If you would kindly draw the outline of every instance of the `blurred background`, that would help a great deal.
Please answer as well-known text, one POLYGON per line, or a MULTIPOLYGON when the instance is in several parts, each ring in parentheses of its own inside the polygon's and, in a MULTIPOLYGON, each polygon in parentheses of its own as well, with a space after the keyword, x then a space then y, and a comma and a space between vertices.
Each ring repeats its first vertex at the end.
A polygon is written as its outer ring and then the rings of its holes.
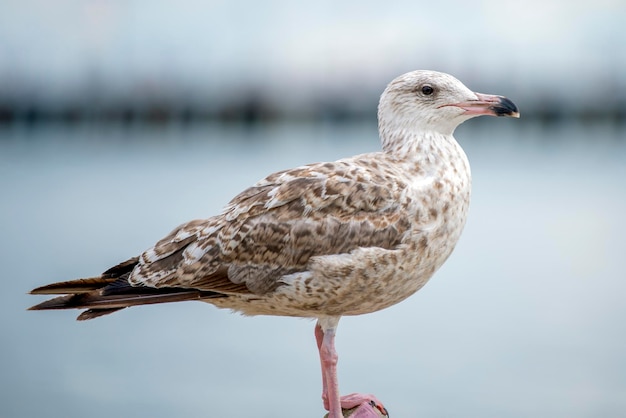
POLYGON ((625 51, 626 32, 620 29, 624 16, 625 2, 605 0, 573 5, 564 1, 515 3, 498 1, 393 2, 385 5, 375 1, 353 2, 320 1, 304 5, 300 2, 268 1, 261 4, 244 1, 185 1, 177 3, 155 1, 3 1, 0 27, 0 122, 24 121, 32 123, 50 119, 72 122, 89 121, 157 122, 175 119, 185 121, 223 119, 248 120, 284 118, 358 117, 369 118, 381 90, 392 77, 412 69, 435 69, 456 74, 477 90, 499 85, 509 94, 525 104, 525 117, 595 117, 622 119, 626 113, 625 51))
POLYGON ((216 214, 236 193, 275 170, 377 150, 376 100, 390 79, 413 69, 431 69, 451 73, 475 91, 509 96, 520 108, 522 119, 482 118, 466 123, 455 131, 472 164, 474 188, 469 222, 453 256, 424 289, 399 305, 371 315, 343 318, 338 332, 339 370, 342 392, 372 392, 385 403, 393 417, 626 417, 626 284, 623 261, 626 242, 626 60, 625 1, 598 0, 593 2, 543 1, 343 1, 68 1, 5 0, 0 5, 0 217, 2 273, 0 299, 0 417, 231 417, 322 416, 321 381, 311 321, 282 318, 243 318, 198 302, 131 309, 87 323, 73 322, 74 312, 25 312, 40 299, 25 293, 47 282, 94 275, 146 249, 179 223, 216 214))

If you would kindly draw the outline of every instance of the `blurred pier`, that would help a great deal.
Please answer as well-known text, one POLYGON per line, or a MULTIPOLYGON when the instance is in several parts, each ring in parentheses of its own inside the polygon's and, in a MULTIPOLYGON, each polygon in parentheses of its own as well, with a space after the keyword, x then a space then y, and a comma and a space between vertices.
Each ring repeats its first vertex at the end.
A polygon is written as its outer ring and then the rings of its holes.
MULTIPOLYGON (((188 97, 182 92, 171 94, 156 92, 131 94, 131 98, 99 93, 95 87, 58 100, 43 99, 36 94, 0 94, 0 125, 9 126, 13 124, 28 125, 50 122, 57 122, 69 124, 93 123, 138 124, 154 124, 210 122, 235 123, 252 126, 259 123, 294 120, 343 122, 366 121, 375 122, 378 98, 384 87, 384 81, 375 86, 367 86, 359 92, 359 100, 336 96, 329 92, 326 98, 311 93, 302 95, 296 104, 290 100, 286 103, 268 90, 273 86, 267 86, 265 92, 259 87, 229 95, 225 94, 188 97)), ((626 124, 626 89, 616 89, 614 94, 602 101, 591 95, 594 100, 580 101, 573 98, 567 100, 564 95, 549 95, 533 97, 521 91, 505 94, 518 103, 525 120, 548 124, 568 121, 574 119, 620 125, 626 124)))
POLYGON ((431 69, 451 73, 475 91, 506 95, 516 101, 525 119, 549 124, 576 118, 624 125, 626 106, 626 33, 623 29, 626 2, 604 1, 572 4, 564 0, 547 3, 534 0, 519 4, 489 0, 466 3, 398 1, 393 8, 388 4, 321 1, 302 6, 275 0, 267 2, 219 2, 179 4, 141 0, 133 3, 96 0, 87 2, 28 0, 8 0, 0 3, 0 125, 33 124, 50 121, 68 123, 112 122, 126 124, 213 121, 249 124, 286 119, 343 121, 365 119, 374 121, 378 98, 387 83, 397 75, 415 69, 431 69))

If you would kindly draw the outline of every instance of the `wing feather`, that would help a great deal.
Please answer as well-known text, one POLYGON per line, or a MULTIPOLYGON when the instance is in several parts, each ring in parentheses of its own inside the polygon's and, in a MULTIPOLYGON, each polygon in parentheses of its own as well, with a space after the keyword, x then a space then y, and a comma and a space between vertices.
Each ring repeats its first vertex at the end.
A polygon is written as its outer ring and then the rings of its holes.
POLYGON ((220 292, 264 294, 280 285, 279 279, 285 274, 306 270, 309 259, 314 256, 346 253, 360 247, 376 247, 392 249, 399 245, 411 225, 405 215, 407 202, 403 201, 404 191, 407 187, 404 177, 393 164, 386 164, 383 157, 374 158, 357 157, 330 163, 313 164, 272 174, 238 195, 228 204, 220 215, 204 220, 197 220, 180 226, 141 256, 137 267, 130 275, 130 283, 159 287, 175 286, 220 292))

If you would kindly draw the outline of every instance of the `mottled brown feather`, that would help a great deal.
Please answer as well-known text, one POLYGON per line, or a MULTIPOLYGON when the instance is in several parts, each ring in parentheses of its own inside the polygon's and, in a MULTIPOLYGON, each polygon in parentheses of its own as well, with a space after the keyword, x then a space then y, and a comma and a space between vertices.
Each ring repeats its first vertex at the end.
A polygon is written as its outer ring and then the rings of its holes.
POLYGON ((406 203, 397 197, 406 186, 399 177, 391 159, 378 161, 372 168, 366 155, 334 162, 313 164, 273 174, 237 195, 220 215, 204 220, 196 220, 178 227, 142 256, 130 279, 131 283, 159 287, 181 286, 221 292, 265 294, 273 291, 281 285, 280 278, 286 274, 306 270, 309 259, 315 256, 347 253, 359 247, 376 247, 391 249, 400 244, 404 235, 409 229, 411 220, 406 217, 406 203), (385 187, 378 184, 383 179, 385 187))

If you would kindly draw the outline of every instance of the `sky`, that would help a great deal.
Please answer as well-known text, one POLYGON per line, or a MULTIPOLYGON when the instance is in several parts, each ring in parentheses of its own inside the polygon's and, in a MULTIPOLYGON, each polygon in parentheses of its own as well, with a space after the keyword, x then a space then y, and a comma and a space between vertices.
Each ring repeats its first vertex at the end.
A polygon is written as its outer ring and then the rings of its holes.
POLYGON ((622 29, 626 1, 571 2, 562 0, 513 2, 492 0, 423 2, 327 1, 306 2, 272 1, 150 1, 62 0, 53 2, 8 0, 0 4, 0 95, 29 97, 38 100, 62 100, 82 94, 88 85, 92 95, 132 99, 138 95, 179 95, 190 101, 205 101, 211 94, 225 99, 251 89, 276 98, 283 107, 338 94, 356 102, 365 95, 378 94, 390 79, 412 69, 433 69, 452 73, 479 91, 497 85, 506 86, 506 93, 526 96, 533 100, 544 100, 548 96, 564 97, 582 107, 618 100, 617 91, 626 88, 626 50, 626 33, 622 29))

